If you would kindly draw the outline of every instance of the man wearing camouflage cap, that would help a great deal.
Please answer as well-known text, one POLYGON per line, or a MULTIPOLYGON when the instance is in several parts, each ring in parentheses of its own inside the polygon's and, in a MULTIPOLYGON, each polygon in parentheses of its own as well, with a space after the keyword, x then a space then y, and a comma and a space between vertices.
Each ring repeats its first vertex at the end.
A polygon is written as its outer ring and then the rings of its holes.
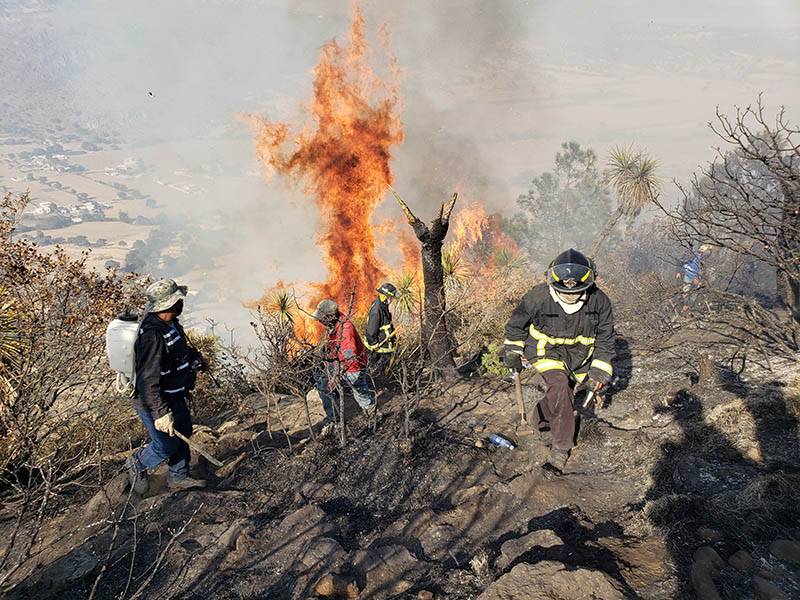
POLYGON ((323 350, 324 366, 315 372, 315 381, 327 418, 334 422, 338 416, 338 393, 335 388, 336 376, 341 375, 343 382, 351 388, 355 400, 365 412, 373 409, 375 405, 374 394, 369 384, 367 374, 367 354, 365 346, 352 321, 340 314, 337 303, 329 299, 319 302, 313 317, 327 328, 327 342, 323 350))
POLYGON ((188 438, 192 433, 192 424, 187 402, 188 393, 194 386, 197 371, 202 369, 205 363, 199 352, 189 345, 184 331, 177 318, 182 312, 188 287, 178 285, 173 279, 163 279, 150 285, 146 291, 148 302, 135 345, 136 369, 134 408, 149 434, 150 442, 135 452, 126 463, 134 491, 143 495, 148 489, 147 471, 167 461, 169 467, 167 481, 169 489, 178 490, 204 487, 207 482, 189 477, 190 450, 187 444, 173 435, 176 430, 188 438))

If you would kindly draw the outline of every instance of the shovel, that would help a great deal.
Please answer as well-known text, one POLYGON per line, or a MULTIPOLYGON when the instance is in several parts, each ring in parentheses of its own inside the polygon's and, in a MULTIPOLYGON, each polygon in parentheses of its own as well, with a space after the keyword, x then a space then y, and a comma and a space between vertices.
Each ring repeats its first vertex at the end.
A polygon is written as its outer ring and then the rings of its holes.
POLYGON ((189 447, 197 452, 217 467, 222 467, 225 465, 214 457, 201 446, 182 434, 178 431, 174 429, 174 435, 186 443, 189 447))
POLYGON ((521 377, 520 372, 514 371, 515 392, 519 413, 520 421, 516 429, 516 434, 519 436, 523 436, 530 435, 534 433, 527 420, 521 384, 521 377))

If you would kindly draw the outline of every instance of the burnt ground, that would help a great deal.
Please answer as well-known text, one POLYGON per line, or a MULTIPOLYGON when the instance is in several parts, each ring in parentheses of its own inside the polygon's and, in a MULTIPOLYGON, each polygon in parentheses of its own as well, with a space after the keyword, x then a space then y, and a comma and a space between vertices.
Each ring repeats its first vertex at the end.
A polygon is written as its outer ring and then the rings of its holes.
MULTIPOLYGON (((387 398, 374 432, 359 415, 351 420, 346 448, 339 448, 337 438, 310 440, 300 426, 288 436, 267 430, 264 412, 236 415, 221 427, 199 427, 195 438, 227 461, 207 490, 169 494, 157 478, 150 496, 133 499, 116 529, 108 520, 109 505, 118 512, 125 502, 124 477, 113 480, 105 492, 57 518, 18 590, 18 597, 87 598, 103 563, 107 564, 93 597, 183 598, 314 598, 329 582, 342 598, 417 598, 425 590, 440 598, 618 598, 678 599, 695 597, 695 589, 713 587, 721 598, 757 598, 755 589, 777 589, 790 598, 800 597, 794 541, 800 539, 800 469, 797 416, 800 411, 799 366, 784 362, 777 370, 736 376, 718 365, 714 376, 700 382, 686 369, 687 357, 643 356, 620 340, 619 381, 606 409, 581 417, 578 445, 563 477, 548 481, 539 468, 548 450, 536 437, 514 437, 516 410, 511 382, 493 378, 477 378, 450 384, 427 397, 412 418, 412 439, 403 437, 401 397, 387 398), (496 432, 520 443, 514 451, 475 443, 496 432), (750 560, 727 562, 744 551, 750 560)), ((285 400, 284 417, 298 416, 302 403, 285 400)), ((539 391, 527 384, 525 397, 534 402, 539 391)), ((196 470, 206 471, 206 461, 197 461, 196 470)))

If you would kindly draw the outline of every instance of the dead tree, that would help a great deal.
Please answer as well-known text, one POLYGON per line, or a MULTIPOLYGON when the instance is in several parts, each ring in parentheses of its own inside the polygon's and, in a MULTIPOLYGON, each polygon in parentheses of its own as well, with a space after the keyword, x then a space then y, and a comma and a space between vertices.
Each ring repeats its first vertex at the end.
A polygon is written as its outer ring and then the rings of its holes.
POLYGON ((691 248, 703 243, 709 243, 741 256, 751 257, 775 269, 777 298, 788 307, 794 320, 800 323, 800 142, 798 129, 789 123, 782 107, 773 121, 766 116, 760 95, 757 104, 737 111, 733 119, 717 111, 717 121, 709 126, 727 146, 717 149, 717 158, 692 179, 690 188, 679 187, 683 195, 683 203, 676 209, 661 208, 670 218, 673 232, 684 247, 691 248))
POLYGON ((456 377, 456 369, 449 338, 446 321, 446 304, 442 258, 442 247, 449 228, 449 220, 457 199, 457 193, 453 194, 451 199, 442 203, 437 217, 428 225, 418 218, 398 194, 392 191, 420 243, 422 262, 424 290, 424 316, 422 328, 422 338, 427 344, 426 352, 430 365, 435 373, 449 377, 456 377))

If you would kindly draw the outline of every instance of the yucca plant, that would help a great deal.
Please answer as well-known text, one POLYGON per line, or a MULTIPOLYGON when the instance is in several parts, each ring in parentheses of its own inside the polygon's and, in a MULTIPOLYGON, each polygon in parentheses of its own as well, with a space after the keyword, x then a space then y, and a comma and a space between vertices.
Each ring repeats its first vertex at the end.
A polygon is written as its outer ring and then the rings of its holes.
POLYGON ((415 313, 418 309, 419 301, 418 291, 415 276, 410 273, 403 273, 397 280, 396 286, 397 290, 397 294, 394 301, 394 305, 399 315, 415 313))
POLYGON ((282 320, 294 323, 294 311, 296 307, 296 301, 294 296, 289 290, 281 289, 277 289, 271 296, 266 307, 268 311, 276 315, 282 320))
POLYGON ((442 262, 444 283, 446 288, 453 289, 461 286, 465 283, 471 273, 463 264, 461 254, 451 248, 444 248, 442 251, 442 262))
POLYGON ((522 264, 522 257, 519 252, 517 252, 507 247, 501 247, 495 251, 493 259, 494 259, 494 265, 501 269, 512 269, 519 268, 522 264))
POLYGON ((592 256, 595 256, 621 220, 625 218, 629 224, 639 215, 645 206, 656 198, 659 192, 660 183, 657 174, 658 162, 648 154, 646 150, 636 150, 631 146, 626 148, 616 147, 610 153, 605 174, 606 181, 615 192, 617 203, 616 207, 608 221, 598 235, 592 247, 592 256))

